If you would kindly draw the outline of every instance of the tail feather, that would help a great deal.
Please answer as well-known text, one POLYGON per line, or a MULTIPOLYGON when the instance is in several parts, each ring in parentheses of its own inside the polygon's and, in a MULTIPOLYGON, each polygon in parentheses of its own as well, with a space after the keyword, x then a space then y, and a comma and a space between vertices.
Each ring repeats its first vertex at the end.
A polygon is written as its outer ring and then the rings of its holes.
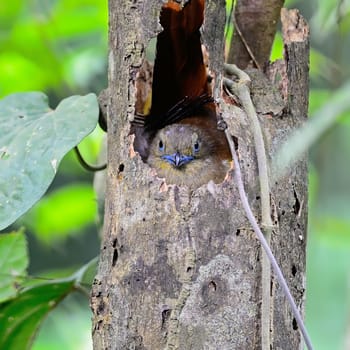
POLYGON ((151 118, 163 115, 180 101, 187 97, 191 98, 210 93, 208 85, 206 68, 204 64, 199 31, 204 19, 204 0, 191 0, 182 8, 177 2, 170 0, 167 4, 163 5, 160 17, 160 22, 164 29, 157 37, 156 60, 155 60, 152 91, 152 97, 151 118))

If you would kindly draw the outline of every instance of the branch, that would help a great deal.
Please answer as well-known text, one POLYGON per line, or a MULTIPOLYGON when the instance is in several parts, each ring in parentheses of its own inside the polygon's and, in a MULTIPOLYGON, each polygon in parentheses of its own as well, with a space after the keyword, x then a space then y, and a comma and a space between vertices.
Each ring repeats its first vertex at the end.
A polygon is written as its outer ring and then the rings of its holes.
MULTIPOLYGON (((248 75, 234 65, 227 65, 226 63, 225 68, 228 73, 232 75, 236 75, 239 79, 239 83, 236 83, 229 79, 225 78, 224 82, 231 92, 233 92, 240 100, 242 105, 248 116, 253 133, 258 166, 261 197, 261 206, 262 226, 265 236, 266 241, 270 244, 271 235, 273 227, 271 216, 270 193, 268 175, 268 169, 264 141, 259 121, 253 104, 250 97, 250 93, 249 89, 250 79, 248 75)), ((271 306, 271 267, 267 257, 263 252, 262 257, 262 295, 261 326, 262 350, 270 350, 270 344, 271 306)))
POLYGON ((271 48, 273 43, 277 26, 284 0, 237 0, 236 3, 233 17, 234 31, 227 61, 230 63, 234 63, 241 68, 246 68, 253 61, 257 68, 260 67, 264 68, 270 57, 271 48))

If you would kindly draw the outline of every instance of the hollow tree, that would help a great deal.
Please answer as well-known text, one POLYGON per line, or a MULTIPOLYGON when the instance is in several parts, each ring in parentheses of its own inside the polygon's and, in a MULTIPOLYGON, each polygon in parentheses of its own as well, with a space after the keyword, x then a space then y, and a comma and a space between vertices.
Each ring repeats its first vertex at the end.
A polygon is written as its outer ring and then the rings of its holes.
MULTIPOLYGON (((130 133, 130 121, 134 119, 137 91, 136 82, 145 58, 145 50, 150 40, 161 30, 158 20, 161 3, 153 0, 127 1, 109 0, 109 82, 107 114, 108 118, 108 165, 104 231, 98 272, 92 289, 93 331, 94 349, 254 349, 261 348, 261 270, 262 250, 245 216, 236 185, 233 180, 234 166, 228 173, 222 184, 210 183, 192 191, 187 188, 166 184, 133 150, 134 135, 130 133)), ((274 156, 290 132, 303 123, 307 115, 308 87, 308 27, 297 12, 284 10, 282 17, 285 56, 283 60, 270 64, 266 60, 260 70, 248 68, 247 72, 252 79, 251 96, 262 127, 268 159, 272 161, 274 156)), ((305 261, 307 202, 307 168, 305 157, 289 170, 285 176, 277 179, 271 171, 270 175, 272 232, 271 245, 299 308, 303 311, 305 292, 305 261)), ((219 103, 220 112, 235 140, 247 196, 256 218, 260 219, 260 196, 256 152, 247 115, 237 99, 229 97, 222 88, 224 51, 225 3, 220 0, 211 0, 206 3, 205 19, 202 31, 202 40, 208 52, 210 73, 213 77, 214 96, 219 103)), ((272 273, 270 304, 270 341, 273 349, 296 349, 301 347, 300 333, 284 295, 272 273)), ((240 29, 244 34, 244 20, 240 20, 240 29)))

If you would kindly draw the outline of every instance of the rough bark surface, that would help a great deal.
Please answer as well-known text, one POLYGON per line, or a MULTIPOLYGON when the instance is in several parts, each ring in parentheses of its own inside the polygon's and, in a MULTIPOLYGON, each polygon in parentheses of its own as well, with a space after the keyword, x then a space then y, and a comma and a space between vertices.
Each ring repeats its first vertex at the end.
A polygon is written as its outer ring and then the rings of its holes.
POLYGON ((255 67, 257 63, 259 68, 264 69, 269 60, 271 49, 275 35, 277 25, 280 15, 280 11, 285 0, 237 0, 234 12, 234 23, 235 29, 228 57, 228 62, 235 64, 242 69, 248 66, 255 67), (254 61, 248 51, 246 45, 250 49, 256 61, 254 61))
MULTIPOLYGON (((110 99, 108 109, 108 174, 104 232, 99 268, 93 286, 91 304, 93 312, 93 337, 94 349, 137 349, 141 350, 172 349, 258 349, 260 345, 260 246, 245 217, 231 172, 221 185, 210 183, 192 192, 186 188, 166 185, 132 149, 133 136, 128 135, 135 104, 135 78, 142 61, 148 40, 160 29, 157 23, 161 3, 149 1, 110 0, 110 41, 109 72, 110 99)), ((284 81, 285 103, 276 86, 259 73, 254 72, 253 97, 259 111, 271 159, 290 130, 307 118, 307 84, 298 87, 304 91, 298 95, 294 85, 296 73, 300 82, 308 83, 307 42, 286 42, 286 62, 275 69, 271 69, 273 80, 284 81), (305 52, 294 55, 304 44, 305 52), (302 102, 297 99, 302 94, 302 102)), ((306 163, 304 159, 290 171, 288 177, 279 180, 274 184, 272 196, 275 228, 272 240, 275 253, 298 304, 303 308, 305 285, 305 258, 307 191, 306 163)), ((238 140, 238 150, 248 197, 255 213, 259 213, 259 192, 255 154, 246 114, 238 107, 221 102, 221 111, 232 133, 238 140)), ((219 94, 223 54, 224 2, 208 1, 203 35, 211 60, 211 69, 216 78, 215 93, 219 94)), ((272 335, 273 349, 294 350, 300 347, 300 336, 288 306, 278 286, 274 282, 272 335)))

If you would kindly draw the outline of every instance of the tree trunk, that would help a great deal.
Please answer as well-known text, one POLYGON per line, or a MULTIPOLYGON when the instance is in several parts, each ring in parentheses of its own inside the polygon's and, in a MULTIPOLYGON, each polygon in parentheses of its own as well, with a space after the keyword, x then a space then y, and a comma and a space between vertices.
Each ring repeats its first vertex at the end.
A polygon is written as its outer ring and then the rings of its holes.
POLYGON ((227 61, 230 63, 234 63, 243 70, 248 66, 265 69, 269 61, 272 46, 274 39, 281 8, 285 0, 237 0, 236 3, 233 16, 234 31, 227 61))
MULTIPOLYGON (((160 29, 157 23, 161 4, 150 0, 134 2, 109 0, 110 28, 109 82, 110 100, 108 108, 108 172, 104 235, 102 243, 99 267, 92 290, 93 330, 94 349, 149 349, 256 349, 260 348, 261 254, 260 246, 245 217, 231 170, 223 184, 209 183, 192 192, 186 188, 166 185, 163 179, 157 178, 154 172, 133 150, 133 135, 129 135, 130 122, 134 115, 136 74, 141 66, 148 40, 160 29)), ((292 23, 285 32, 287 59, 270 67, 272 83, 261 73, 254 71, 249 72, 253 79, 252 94, 263 128, 270 160, 291 130, 303 123, 307 114, 308 80, 308 36, 293 36, 299 29, 292 23), (272 84, 279 82, 281 89, 272 84)), ((271 184, 275 230, 272 237, 273 249, 298 305, 303 311, 305 292, 305 257, 307 202, 307 166, 304 158, 285 177, 271 184)), ((238 150, 249 200, 257 217, 259 212, 259 190, 255 151, 246 115, 239 107, 232 105, 227 97, 220 107, 231 133, 238 139, 238 150)), ((212 0, 207 3, 203 33, 204 42, 209 52, 211 70, 215 77, 215 97, 219 96, 223 60, 225 9, 223 0, 212 0)), ((288 305, 278 285, 273 278, 272 313, 273 317, 271 331, 273 349, 301 349, 300 335, 288 305)), ((300 20, 295 22, 297 26, 307 26, 300 20)))

